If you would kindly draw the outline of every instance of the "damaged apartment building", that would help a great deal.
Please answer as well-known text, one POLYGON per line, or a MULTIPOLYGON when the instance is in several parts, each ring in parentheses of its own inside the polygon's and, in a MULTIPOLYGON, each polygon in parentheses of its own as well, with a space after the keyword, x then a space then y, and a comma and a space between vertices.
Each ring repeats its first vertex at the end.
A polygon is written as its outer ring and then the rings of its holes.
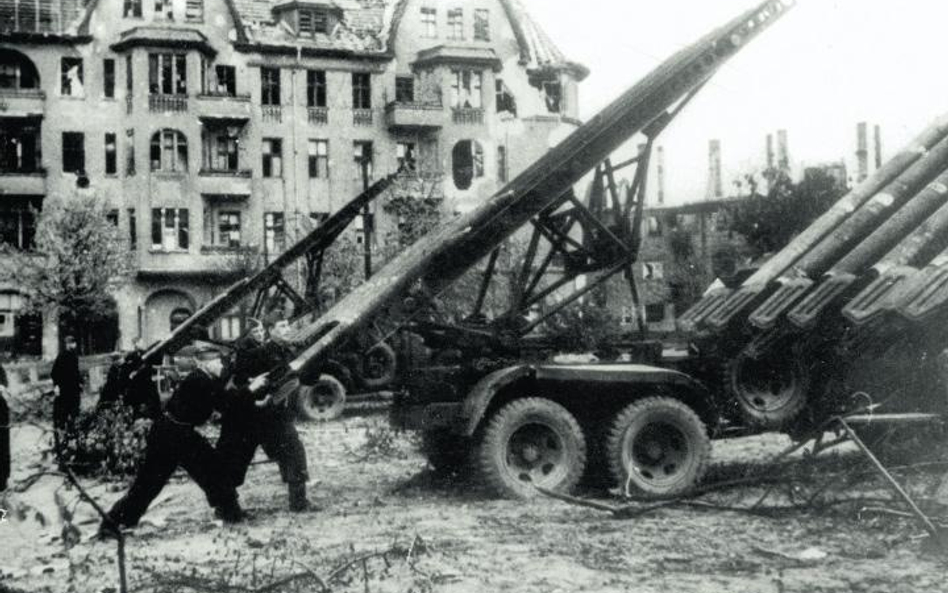
MULTIPOLYGON (((112 215, 135 258, 135 276, 115 297, 115 314, 93 330, 86 351, 105 351, 160 339, 236 278, 224 259, 247 250, 271 259, 293 241, 293 229, 308 228, 358 194, 366 182, 408 166, 422 183, 394 185, 399 198, 433 198, 448 212, 468 211, 578 126, 577 86, 588 70, 566 59, 516 0, 91 0, 0 0, 0 239, 19 248, 30 250, 35 226, 33 213, 47 197, 89 192, 110 205, 112 215)), ((0 286, 0 347, 20 355, 53 355, 60 339, 55 321, 16 313, 24 297, 15 286, 0 286)), ((398 224, 381 199, 368 219, 372 247, 398 224)), ((231 339, 244 330, 241 312, 236 310, 213 330, 217 339, 231 339)), ((366 235, 361 217, 352 231, 360 242, 366 235)))

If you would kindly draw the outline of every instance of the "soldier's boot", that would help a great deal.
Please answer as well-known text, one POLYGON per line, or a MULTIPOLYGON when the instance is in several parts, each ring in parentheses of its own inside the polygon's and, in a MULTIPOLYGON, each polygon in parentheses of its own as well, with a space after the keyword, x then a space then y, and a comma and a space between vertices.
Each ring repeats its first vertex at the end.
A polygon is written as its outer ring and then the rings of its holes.
POLYGON ((310 509, 311 507, 306 495, 306 482, 289 482, 288 487, 289 509, 294 512, 304 512, 310 509))

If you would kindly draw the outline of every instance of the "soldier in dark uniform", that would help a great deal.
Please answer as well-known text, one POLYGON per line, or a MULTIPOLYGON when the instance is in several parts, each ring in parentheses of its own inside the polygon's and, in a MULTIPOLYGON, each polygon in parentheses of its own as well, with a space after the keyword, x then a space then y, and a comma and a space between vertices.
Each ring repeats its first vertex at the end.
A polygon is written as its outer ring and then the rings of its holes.
MULTIPOLYGON (((282 480, 288 485, 289 509, 298 512, 308 510, 310 505, 306 497, 307 465, 305 449, 293 423, 293 416, 286 403, 263 405, 256 403, 241 403, 222 416, 221 433, 216 446, 234 488, 244 483, 247 470, 255 454, 258 445, 262 446, 268 457, 277 461, 282 480)), ((271 331, 269 341, 256 345, 250 342, 238 347, 232 378, 234 385, 238 387, 245 385, 250 378, 270 371, 284 363, 292 355, 283 339, 286 321, 277 321, 271 331)))
POLYGON ((65 337, 64 344, 65 348, 57 355, 50 374, 56 390, 56 396, 54 401, 53 414, 57 454, 61 453, 65 438, 70 436, 74 428, 74 424, 80 409, 80 397, 83 380, 80 371, 76 339, 71 335, 65 337))
POLYGON ((181 382, 166 405, 163 415, 156 419, 148 435, 145 456, 129 492, 113 506, 101 528, 103 535, 112 535, 115 527, 134 526, 166 484, 177 467, 181 466, 204 491, 209 504, 214 508, 218 517, 228 522, 240 521, 243 517, 234 487, 227 478, 217 451, 194 429, 208 420, 213 410, 228 411, 231 405, 239 405, 241 399, 252 401, 252 394, 262 388, 266 381, 264 377, 256 377, 240 392, 225 391, 220 378, 221 364, 219 358, 201 360, 203 350, 193 347, 180 355, 189 366, 195 367, 181 382))

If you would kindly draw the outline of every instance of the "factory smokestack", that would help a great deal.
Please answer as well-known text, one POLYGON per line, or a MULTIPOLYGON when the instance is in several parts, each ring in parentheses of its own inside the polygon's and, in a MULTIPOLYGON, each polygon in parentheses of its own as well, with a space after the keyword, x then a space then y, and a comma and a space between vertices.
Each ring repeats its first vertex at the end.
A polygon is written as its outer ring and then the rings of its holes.
POLYGON ((882 148, 881 129, 878 124, 874 126, 874 159, 875 169, 878 170, 882 165, 882 148))
POLYGON ((781 171, 788 172, 790 163, 789 158, 787 131, 784 129, 777 130, 777 165, 781 171))
POLYGON ((863 182, 868 176, 868 151, 867 122, 859 122, 857 125, 857 148, 856 152, 857 160, 857 182, 863 182))
POLYGON ((665 168, 664 151, 663 147, 659 146, 656 153, 656 166, 657 188, 657 201, 659 205, 663 205, 665 197, 665 168))
POLYGON ((717 199, 723 197, 722 179, 721 172, 721 145, 720 140, 716 139, 709 140, 709 174, 707 192, 707 199, 717 199))
POLYGON ((773 137, 772 134, 767 134, 766 139, 766 166, 769 171, 774 168, 775 164, 773 137))

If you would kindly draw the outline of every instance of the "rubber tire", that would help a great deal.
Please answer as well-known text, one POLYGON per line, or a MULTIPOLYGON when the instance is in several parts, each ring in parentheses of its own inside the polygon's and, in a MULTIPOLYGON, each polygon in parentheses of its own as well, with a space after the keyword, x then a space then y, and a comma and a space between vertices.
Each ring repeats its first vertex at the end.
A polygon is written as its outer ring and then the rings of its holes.
POLYGON ((438 429, 434 430, 421 432, 420 452, 426 457, 429 464, 436 472, 448 474, 461 470, 470 460, 470 439, 445 429, 438 429))
POLYGON ((726 368, 726 380, 731 394, 740 411, 743 418, 750 426, 771 430, 780 430, 789 427, 806 407, 808 400, 809 378, 807 370, 794 353, 788 353, 786 360, 780 364, 793 365, 795 385, 794 391, 787 402, 780 408, 772 410, 762 410, 753 406, 748 403, 749 396, 746 390, 741 387, 740 374, 746 361, 751 359, 745 355, 739 355, 726 368))
POLYGON ((711 441, 705 424, 691 408, 679 400, 669 397, 648 397, 636 401, 627 406, 613 419, 606 440, 606 453, 609 463, 610 475, 623 491, 628 480, 630 496, 655 499, 674 497, 686 492, 694 487, 705 474, 710 460, 711 441), (661 421, 675 426, 685 438, 687 447, 686 460, 688 466, 679 479, 667 484, 655 484, 643 476, 635 474, 629 480, 628 469, 630 463, 629 442, 641 429, 656 421, 661 421))
POLYGON ((346 390, 342 382, 331 375, 322 374, 315 383, 301 386, 296 398, 296 407, 299 418, 306 421, 328 421, 338 418, 344 410, 346 401, 346 390), (316 387, 326 389, 331 392, 333 399, 332 405, 322 411, 311 399, 311 390, 316 387))
POLYGON ((393 382, 396 377, 397 367, 397 357, 393 348, 384 342, 379 342, 367 350, 363 356, 361 362, 361 370, 364 372, 359 374, 360 381, 365 388, 370 389, 380 389, 389 385, 393 382), (384 356, 385 361, 381 374, 377 377, 368 377, 363 374, 368 365, 369 356, 374 352, 378 353, 384 356))
POLYGON ((532 483, 520 479, 507 467, 506 458, 510 438, 518 429, 529 424, 542 424, 558 435, 564 445, 565 470, 555 481, 538 484, 548 489, 564 493, 573 489, 583 476, 586 464, 586 442, 582 429, 572 414, 562 405, 542 397, 529 397, 515 400, 506 404, 494 413, 482 431, 478 444, 476 458, 477 470, 485 485, 496 494, 503 497, 526 499, 540 495, 532 483))

